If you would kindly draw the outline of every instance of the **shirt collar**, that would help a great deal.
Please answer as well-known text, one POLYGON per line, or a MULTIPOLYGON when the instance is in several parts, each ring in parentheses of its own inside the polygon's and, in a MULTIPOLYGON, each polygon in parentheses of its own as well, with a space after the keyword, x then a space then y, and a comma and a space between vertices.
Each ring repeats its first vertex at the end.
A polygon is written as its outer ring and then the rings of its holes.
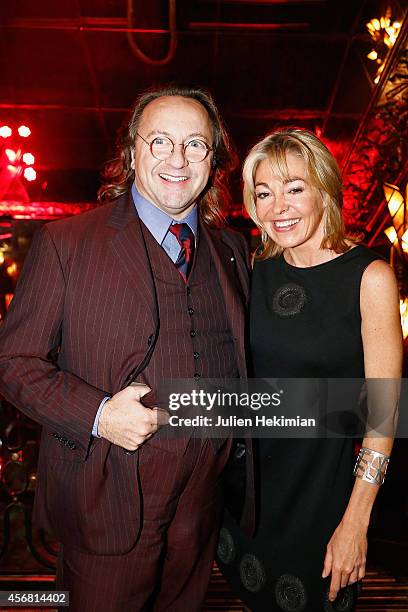
MULTIPOLYGON (((166 213, 141 196, 133 183, 131 191, 135 207, 141 220, 159 244, 162 244, 171 224, 179 223, 166 213)), ((194 234, 197 241, 197 232, 198 222, 197 207, 195 206, 190 212, 181 222, 187 223, 194 234)))

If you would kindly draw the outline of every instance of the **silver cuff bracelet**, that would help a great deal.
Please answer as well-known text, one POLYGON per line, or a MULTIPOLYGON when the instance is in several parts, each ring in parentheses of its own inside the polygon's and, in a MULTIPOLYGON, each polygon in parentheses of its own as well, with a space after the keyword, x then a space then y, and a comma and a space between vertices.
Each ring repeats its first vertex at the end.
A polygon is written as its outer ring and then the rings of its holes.
POLYGON ((380 452, 374 451, 366 447, 362 447, 359 452, 353 472, 354 476, 372 484, 375 484, 379 486, 383 484, 390 458, 391 457, 387 456, 380 452))

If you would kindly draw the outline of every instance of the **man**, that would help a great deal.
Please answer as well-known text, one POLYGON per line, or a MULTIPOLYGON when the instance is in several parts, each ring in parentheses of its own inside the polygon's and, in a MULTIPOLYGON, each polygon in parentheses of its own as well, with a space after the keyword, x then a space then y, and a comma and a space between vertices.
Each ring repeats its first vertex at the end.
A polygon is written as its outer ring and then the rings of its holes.
POLYGON ((100 191, 107 204, 83 215, 46 225, 35 238, 0 337, 0 391, 20 409, 43 425, 35 510, 37 525, 54 532, 62 544, 57 568, 57 587, 70 591, 71 611, 200 610, 203 602, 214 556, 219 514, 219 479, 230 450, 230 441, 177 439, 161 436, 166 418, 154 402, 154 391, 162 378, 226 378, 245 376, 244 341, 244 307, 248 290, 247 255, 243 237, 218 227, 231 155, 225 131, 211 97, 199 89, 167 87, 140 96, 121 144, 120 158, 107 168, 108 183, 100 191))

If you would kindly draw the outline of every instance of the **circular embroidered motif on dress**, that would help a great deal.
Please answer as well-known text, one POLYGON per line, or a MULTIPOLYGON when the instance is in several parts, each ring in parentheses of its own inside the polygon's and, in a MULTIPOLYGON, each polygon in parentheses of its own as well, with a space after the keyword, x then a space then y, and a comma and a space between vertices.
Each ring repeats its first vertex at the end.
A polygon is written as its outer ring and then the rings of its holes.
POLYGON ((218 546, 217 551, 217 555, 220 561, 226 565, 230 564, 235 558, 236 552, 235 544, 233 538, 231 534, 227 529, 223 527, 220 531, 218 546))
POLYGON ((307 301, 307 295, 305 289, 301 286, 294 283, 288 283, 278 288, 272 299, 272 310, 279 316, 283 318, 293 317, 299 314, 303 309, 307 301))
POLYGON ((301 612, 305 607, 307 603, 307 596, 305 588, 301 580, 296 576, 289 574, 284 574, 277 580, 275 588, 275 597, 278 605, 284 612, 301 612))
POLYGON ((260 591, 266 582, 266 574, 262 563, 254 554, 245 554, 241 560, 239 568, 241 581, 244 587, 249 591, 255 593, 260 591))

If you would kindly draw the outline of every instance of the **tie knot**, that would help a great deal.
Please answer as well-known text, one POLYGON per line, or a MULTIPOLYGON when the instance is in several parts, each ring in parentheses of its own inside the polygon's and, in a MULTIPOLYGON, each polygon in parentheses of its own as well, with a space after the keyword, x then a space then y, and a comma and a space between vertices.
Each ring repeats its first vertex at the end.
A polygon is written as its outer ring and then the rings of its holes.
POLYGON ((195 243, 194 234, 188 224, 184 223, 180 223, 178 224, 174 224, 170 226, 169 230, 177 239, 180 246, 180 252, 175 264, 175 265, 184 279, 187 283, 192 266, 195 247, 195 243))
POLYGON ((185 248, 192 248, 192 245, 194 245, 194 234, 191 229, 187 223, 178 223, 170 226, 169 230, 177 239, 180 245, 185 248))

